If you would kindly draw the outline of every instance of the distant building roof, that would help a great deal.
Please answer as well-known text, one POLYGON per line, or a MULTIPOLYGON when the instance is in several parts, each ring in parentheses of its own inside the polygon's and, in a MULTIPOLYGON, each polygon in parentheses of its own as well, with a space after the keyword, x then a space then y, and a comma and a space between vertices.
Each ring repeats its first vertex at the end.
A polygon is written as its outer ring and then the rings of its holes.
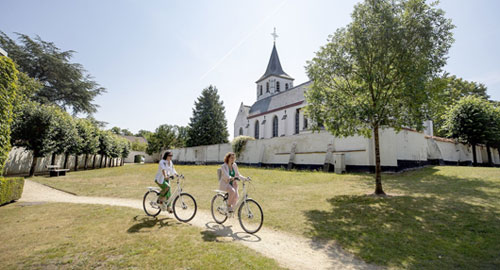
POLYGON ((277 50, 275 45, 273 45, 272 53, 267 67, 266 71, 257 82, 257 83, 272 75, 288 79, 295 80, 283 71, 278 55, 277 50))
POLYGON ((137 141, 141 143, 147 143, 147 140, 145 138, 136 136, 121 136, 123 137, 130 141, 130 142, 134 142, 137 141))
POLYGON ((1 48, 0 49, 0 56, 8 56, 7 52, 1 48))

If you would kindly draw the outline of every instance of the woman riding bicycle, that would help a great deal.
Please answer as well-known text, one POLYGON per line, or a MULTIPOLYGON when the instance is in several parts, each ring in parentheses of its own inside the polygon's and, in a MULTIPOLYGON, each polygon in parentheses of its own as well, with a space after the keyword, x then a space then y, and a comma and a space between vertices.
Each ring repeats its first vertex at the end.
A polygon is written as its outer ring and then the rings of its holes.
POLYGON ((237 202, 239 197, 238 190, 238 185, 234 178, 246 178, 239 173, 238 168, 235 162, 235 154, 232 152, 228 152, 224 158, 224 163, 221 167, 222 174, 221 175, 221 179, 219 179, 219 190, 227 191, 229 196, 228 201, 229 212, 233 212, 233 208, 237 202))
MULTIPOLYGON (((160 160, 159 165, 158 171, 155 177, 155 182, 161 189, 160 196, 157 202, 161 205, 169 198, 171 194, 170 187, 170 178, 178 175, 175 169, 172 160, 173 153, 169 151, 164 153, 162 160, 160 160)), ((172 214, 172 209, 170 203, 167 207, 167 211, 172 214)))

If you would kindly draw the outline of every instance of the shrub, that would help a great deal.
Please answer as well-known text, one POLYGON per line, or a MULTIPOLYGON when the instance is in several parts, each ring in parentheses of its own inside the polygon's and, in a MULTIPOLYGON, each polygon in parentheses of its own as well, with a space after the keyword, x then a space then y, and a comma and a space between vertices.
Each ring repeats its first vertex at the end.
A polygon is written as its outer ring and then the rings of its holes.
POLYGON ((2 205, 18 199, 21 198, 22 192, 23 192, 24 182, 24 178, 4 178, 0 177, 0 205, 2 205))
POLYGON ((251 140, 255 140, 255 138, 247 136, 238 136, 231 142, 233 151, 238 159, 240 156, 243 152, 245 148, 247 141, 251 140))

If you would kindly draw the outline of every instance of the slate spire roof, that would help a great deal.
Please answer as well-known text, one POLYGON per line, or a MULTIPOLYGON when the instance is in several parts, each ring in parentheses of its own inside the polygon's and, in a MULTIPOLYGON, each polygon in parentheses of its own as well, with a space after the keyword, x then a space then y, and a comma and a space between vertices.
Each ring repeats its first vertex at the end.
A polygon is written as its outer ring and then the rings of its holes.
POLYGON ((293 80, 293 78, 283 71, 278 55, 277 50, 275 44, 273 44, 273 47, 271 55, 266 71, 262 77, 257 80, 257 83, 272 75, 284 78, 293 80))

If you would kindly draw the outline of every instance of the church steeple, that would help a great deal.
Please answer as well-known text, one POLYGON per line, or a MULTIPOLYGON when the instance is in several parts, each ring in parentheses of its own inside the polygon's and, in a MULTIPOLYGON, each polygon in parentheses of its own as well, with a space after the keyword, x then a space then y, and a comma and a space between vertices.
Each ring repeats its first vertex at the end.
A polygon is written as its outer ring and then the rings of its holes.
POLYGON ((275 43, 274 45, 273 43, 273 47, 270 59, 265 72, 257 81, 256 83, 257 83, 263 80, 272 75, 288 79, 292 79, 293 81, 293 78, 289 76, 286 72, 284 72, 280 62, 275 43))
POLYGON ((289 89, 293 87, 293 78, 289 76, 286 72, 284 72, 279 59, 276 47, 276 39, 278 36, 276 33, 276 27, 272 35, 274 40, 272 52, 265 73, 256 81, 257 85, 257 99, 259 100, 278 93, 289 89))

